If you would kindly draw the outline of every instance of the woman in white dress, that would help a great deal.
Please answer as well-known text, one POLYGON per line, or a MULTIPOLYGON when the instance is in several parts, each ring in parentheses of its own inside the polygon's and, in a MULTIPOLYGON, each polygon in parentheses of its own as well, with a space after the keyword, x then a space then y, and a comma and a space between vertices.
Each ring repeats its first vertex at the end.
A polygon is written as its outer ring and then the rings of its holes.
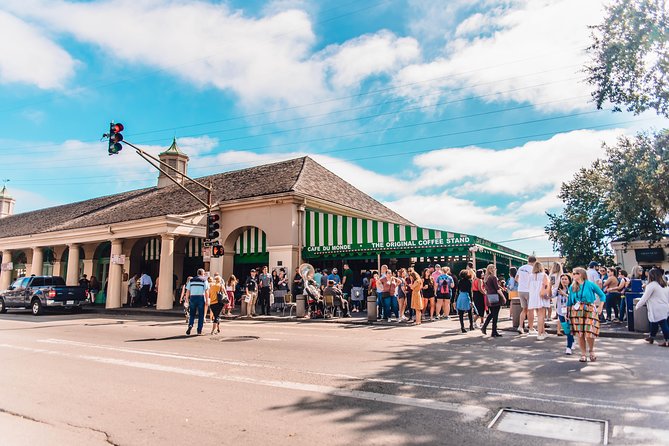
POLYGON ((529 335, 537 334, 537 340, 542 340, 546 339, 545 324, 546 309, 550 307, 551 303, 551 290, 548 276, 544 271, 543 265, 539 262, 536 262, 533 267, 532 274, 530 275, 529 290, 528 311, 532 311, 536 310, 538 315, 537 330, 530 327, 529 335))

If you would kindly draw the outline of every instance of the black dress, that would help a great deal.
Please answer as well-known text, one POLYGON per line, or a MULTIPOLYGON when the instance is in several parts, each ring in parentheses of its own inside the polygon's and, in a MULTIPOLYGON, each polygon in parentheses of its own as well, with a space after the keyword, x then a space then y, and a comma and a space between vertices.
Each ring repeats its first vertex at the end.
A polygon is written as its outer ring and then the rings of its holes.
MULTIPOLYGON (((473 293, 473 301, 477 315, 481 316, 485 316, 485 297, 483 292, 479 290, 475 290, 473 293)), ((480 280, 479 278, 475 280, 480 280)))

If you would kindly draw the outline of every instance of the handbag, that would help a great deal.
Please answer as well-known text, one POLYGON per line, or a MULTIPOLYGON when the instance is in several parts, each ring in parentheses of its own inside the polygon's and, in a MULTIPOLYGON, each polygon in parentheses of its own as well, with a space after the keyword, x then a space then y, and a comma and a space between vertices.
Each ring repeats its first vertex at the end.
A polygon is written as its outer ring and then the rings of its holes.
POLYGON ((499 306, 500 304, 500 298, 499 294, 489 294, 487 295, 488 301, 488 305, 491 306, 499 306))
POLYGON ((221 303, 225 305, 228 305, 230 302, 229 297, 228 299, 227 293, 223 293, 222 291, 218 291, 217 294, 217 298, 219 303, 221 303))

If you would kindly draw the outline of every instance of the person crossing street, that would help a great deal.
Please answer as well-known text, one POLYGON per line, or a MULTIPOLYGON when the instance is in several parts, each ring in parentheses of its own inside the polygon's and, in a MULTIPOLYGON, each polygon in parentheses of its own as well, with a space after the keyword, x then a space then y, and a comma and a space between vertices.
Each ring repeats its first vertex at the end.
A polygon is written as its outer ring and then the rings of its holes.
POLYGON ((186 300, 188 300, 189 304, 190 317, 186 334, 190 335, 194 324, 196 312, 197 313, 198 319, 197 334, 201 336, 204 323, 205 309, 205 304, 208 299, 208 294, 209 284, 205 275, 205 270, 201 268, 197 270, 197 277, 191 279, 186 286, 186 300))

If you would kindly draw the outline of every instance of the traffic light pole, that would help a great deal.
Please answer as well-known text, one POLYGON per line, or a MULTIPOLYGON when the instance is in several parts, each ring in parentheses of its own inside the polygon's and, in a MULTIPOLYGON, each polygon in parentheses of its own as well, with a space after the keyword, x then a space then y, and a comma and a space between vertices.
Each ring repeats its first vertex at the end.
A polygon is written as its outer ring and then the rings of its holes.
POLYGON ((162 173, 178 186, 189 194, 207 209, 207 214, 211 214, 212 202, 212 185, 207 186, 196 180, 191 178, 180 172, 175 168, 136 146, 125 139, 123 142, 136 150, 136 153, 151 165, 162 173), (160 166, 161 166, 179 174, 181 176, 201 187, 207 192, 207 202, 204 201, 187 188, 160 166), (159 164, 154 164, 155 162, 159 164))

